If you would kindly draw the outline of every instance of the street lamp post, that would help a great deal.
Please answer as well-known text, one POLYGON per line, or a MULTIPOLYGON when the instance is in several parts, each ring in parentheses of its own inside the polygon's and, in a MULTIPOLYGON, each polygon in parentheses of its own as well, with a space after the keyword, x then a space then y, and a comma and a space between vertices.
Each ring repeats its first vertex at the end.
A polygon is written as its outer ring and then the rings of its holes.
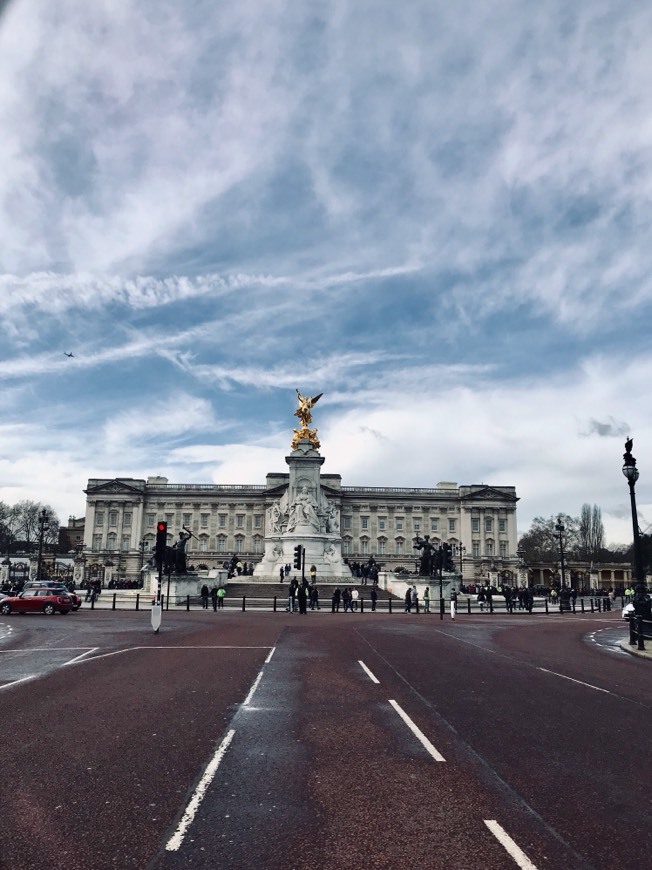
POLYGON ((564 558, 563 535, 565 531, 565 527, 562 522, 560 515, 556 524, 555 529, 559 536, 560 561, 561 577, 561 588, 564 589, 566 585, 565 578, 565 563, 564 558))
POLYGON ((625 447, 626 452, 623 456, 623 465, 622 472, 627 479, 630 491, 631 510, 632 518, 636 593, 645 594, 645 580, 643 572, 639 527, 637 517, 637 512, 635 494, 635 484, 639 477, 639 472, 636 466, 636 461, 631 452, 633 444, 633 439, 626 440, 625 447))
POLYGON ((49 517, 46 509, 44 507, 38 517, 39 529, 39 546, 37 566, 37 580, 41 580, 41 573, 43 549, 43 544, 45 532, 49 529, 49 517))
POLYGON ((460 567, 460 581, 463 582, 463 559, 466 552, 466 549, 461 543, 459 547, 460 567))

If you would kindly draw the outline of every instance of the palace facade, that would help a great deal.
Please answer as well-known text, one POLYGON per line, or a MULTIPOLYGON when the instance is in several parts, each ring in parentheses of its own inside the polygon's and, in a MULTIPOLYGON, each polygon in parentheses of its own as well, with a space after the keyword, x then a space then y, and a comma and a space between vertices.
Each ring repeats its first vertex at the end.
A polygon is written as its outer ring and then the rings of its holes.
MULTIPOLYGON (((272 534, 271 508, 288 488, 288 473, 270 473, 264 485, 176 484, 163 477, 90 479, 87 487, 83 560, 87 576, 94 575, 106 582, 112 579, 136 580, 154 547, 157 520, 167 520, 170 544, 174 543, 183 527, 193 532, 187 546, 187 564, 195 569, 218 568, 235 553, 240 561, 256 564, 264 557, 266 536, 272 534)), ((338 511, 342 556, 350 563, 368 561, 372 556, 387 572, 402 568, 413 571, 418 563, 419 551, 414 549, 413 540, 417 535, 452 544, 456 564, 466 583, 499 572, 516 579, 518 568, 516 506, 518 500, 514 486, 462 485, 444 481, 431 488, 343 486, 340 474, 321 474, 319 486, 338 511)))

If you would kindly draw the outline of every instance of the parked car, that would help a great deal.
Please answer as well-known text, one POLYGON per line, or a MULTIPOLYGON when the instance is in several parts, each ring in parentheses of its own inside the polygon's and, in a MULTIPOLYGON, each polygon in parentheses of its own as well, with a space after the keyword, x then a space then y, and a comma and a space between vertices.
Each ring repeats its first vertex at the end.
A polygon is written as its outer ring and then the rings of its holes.
POLYGON ((82 601, 81 597, 74 592, 70 592, 65 584, 61 582, 51 581, 31 581, 26 583, 22 591, 26 591, 32 589, 48 589, 60 594, 69 595, 73 602, 73 610, 77 610, 81 607, 82 601))
POLYGON ((623 607, 622 612, 622 618, 627 619, 635 614, 635 610, 634 605, 631 601, 623 607))
POLYGON ((67 615, 73 607, 73 601, 68 593, 63 593, 46 588, 26 589, 16 596, 7 596, 0 599, 0 614, 7 615, 14 613, 21 613, 40 612, 51 615, 57 612, 67 615))

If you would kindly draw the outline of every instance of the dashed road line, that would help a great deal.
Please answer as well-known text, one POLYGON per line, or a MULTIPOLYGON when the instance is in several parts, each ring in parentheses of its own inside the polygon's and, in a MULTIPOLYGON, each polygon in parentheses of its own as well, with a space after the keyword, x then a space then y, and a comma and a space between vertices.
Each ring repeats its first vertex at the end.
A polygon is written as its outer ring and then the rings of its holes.
POLYGON ((513 859, 521 870, 537 870, 536 866, 529 859, 516 843, 505 831, 497 821, 493 820, 484 820, 484 823, 513 859))
POLYGON ((231 729, 224 738, 215 754, 209 763, 194 793, 175 832, 165 846, 166 851, 178 851, 182 844, 186 833, 194 818, 207 790, 210 785, 225 754, 235 734, 235 729, 231 729))
POLYGON ((358 660, 358 663, 365 672, 372 682, 379 684, 380 682, 362 660, 358 660))
POLYGON ((438 751, 418 727, 398 704, 395 700, 390 699, 389 702, 398 714, 408 726, 413 733, 432 757, 439 762, 444 762, 445 759, 438 751))

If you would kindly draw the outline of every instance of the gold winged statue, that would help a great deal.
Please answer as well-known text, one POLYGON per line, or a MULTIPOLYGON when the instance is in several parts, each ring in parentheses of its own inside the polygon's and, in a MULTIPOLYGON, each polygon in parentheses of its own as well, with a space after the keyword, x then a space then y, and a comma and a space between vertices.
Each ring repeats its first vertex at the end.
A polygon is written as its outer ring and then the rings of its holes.
POLYGON ((294 413, 301 423, 301 428, 293 430, 294 434, 291 445, 293 450, 297 448, 298 444, 301 440, 308 440, 313 448, 318 449, 320 445, 317 435, 317 428, 309 428, 312 421, 311 410, 324 393, 321 393, 313 397, 303 396, 297 388, 298 406, 294 413))

